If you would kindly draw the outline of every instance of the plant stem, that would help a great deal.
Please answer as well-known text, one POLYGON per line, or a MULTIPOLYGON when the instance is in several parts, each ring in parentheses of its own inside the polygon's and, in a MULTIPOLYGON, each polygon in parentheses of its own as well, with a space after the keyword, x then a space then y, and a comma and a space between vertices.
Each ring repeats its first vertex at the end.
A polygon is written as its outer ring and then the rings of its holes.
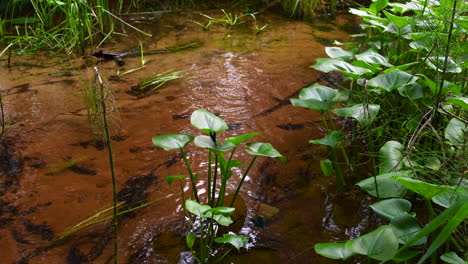
POLYGON ((233 206, 238 194, 243 183, 245 179, 253 164, 257 158, 259 156, 254 156, 251 161, 247 168, 242 177, 231 201, 230 206, 231 207, 233 206))
POLYGON ((232 176, 231 175, 230 164, 234 153, 237 147, 238 146, 234 147, 231 153, 228 161, 226 165, 226 168, 224 168, 224 174, 222 171, 222 182, 220 191, 218 199, 216 206, 223 206, 225 195, 227 184, 228 179, 232 176))
POLYGON ((195 179, 193 175, 193 174, 189 161, 188 161, 186 153, 183 148, 180 148, 180 150, 187 168, 187 169, 189 173, 190 178, 192 186, 192 191, 197 202, 199 202, 199 200, 197 188, 195 183, 195 179))
POLYGON ((107 118, 107 114, 105 101, 104 84, 100 74, 97 68, 98 67, 94 67, 96 74, 98 81, 99 79, 100 91, 100 97, 102 112, 103 123, 106 141, 108 152, 109 163, 111 171, 112 182, 113 192, 113 210, 114 242, 114 263, 117 264, 118 262, 118 230, 117 207, 117 190, 115 173, 114 166, 113 154, 108 122, 107 118))
POLYGON ((211 170, 212 164, 212 151, 210 150, 208 154, 208 167, 207 184, 207 189, 208 205, 213 206, 213 202, 211 199, 211 180, 212 168, 211 170))
POLYGON ((212 197, 211 199, 213 206, 215 201, 216 195, 215 195, 216 193, 217 178, 218 170, 218 162, 219 164, 218 157, 218 156, 215 152, 215 169, 213 178, 212 191, 212 197))
POLYGON ((0 137, 4 135, 5 131, 5 118, 4 114, 3 99, 1 92, 0 90, 0 104, 1 120, 1 132, 0 137))

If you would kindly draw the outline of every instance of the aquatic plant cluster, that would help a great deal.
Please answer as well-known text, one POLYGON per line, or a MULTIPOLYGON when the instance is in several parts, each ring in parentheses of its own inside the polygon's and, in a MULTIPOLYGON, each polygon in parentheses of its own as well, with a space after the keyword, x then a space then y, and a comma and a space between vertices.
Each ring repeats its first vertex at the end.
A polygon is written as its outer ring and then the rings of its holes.
POLYGON ((413 263, 441 263, 466 263, 468 239, 466 235, 466 220, 468 216, 467 148, 468 139, 467 56, 467 35, 468 27, 466 14, 468 7, 467 1, 426 1, 414 0, 403 3, 391 3, 387 0, 376 0, 368 8, 350 9, 351 13, 361 17, 365 23, 361 25, 364 33, 353 35, 358 41, 347 43, 335 42, 337 46, 325 48, 329 58, 320 58, 312 68, 325 73, 337 71, 345 75, 347 80, 340 91, 317 83, 302 90, 298 99, 290 99, 293 105, 320 111, 327 134, 324 138, 309 143, 325 145, 330 149, 331 159, 322 160, 321 165, 324 175, 329 176, 335 173, 338 184, 345 188, 345 178, 343 168, 347 167, 348 181, 361 180, 356 184, 378 200, 369 207, 387 223, 372 231, 348 241, 317 243, 314 248, 316 253, 332 259, 346 259, 362 255, 374 260, 413 263), (352 124, 350 131, 339 130, 332 120, 331 113, 352 124), (429 222, 424 224, 412 209, 421 203, 425 204, 429 222), (362 180, 362 163, 372 176, 362 180), (345 149, 355 158, 350 161, 345 149), (337 153, 338 149, 342 151, 341 160, 337 153))

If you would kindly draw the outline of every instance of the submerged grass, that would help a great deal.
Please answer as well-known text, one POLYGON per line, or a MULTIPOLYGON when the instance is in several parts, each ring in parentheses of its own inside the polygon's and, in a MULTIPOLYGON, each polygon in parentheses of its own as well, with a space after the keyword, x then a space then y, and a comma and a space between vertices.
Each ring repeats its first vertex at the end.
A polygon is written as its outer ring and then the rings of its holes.
POLYGON ((179 79, 184 77, 183 73, 185 72, 184 70, 178 71, 173 69, 160 73, 151 75, 147 78, 141 82, 135 87, 132 88, 132 92, 138 96, 143 97, 148 96, 152 94, 158 89, 168 82, 174 80, 179 79))
POLYGON ((70 159, 66 160, 63 164, 58 165, 50 169, 46 172, 47 175, 56 174, 61 172, 77 164, 78 162, 83 161, 88 159, 88 157, 84 156, 82 156, 75 159, 70 159))

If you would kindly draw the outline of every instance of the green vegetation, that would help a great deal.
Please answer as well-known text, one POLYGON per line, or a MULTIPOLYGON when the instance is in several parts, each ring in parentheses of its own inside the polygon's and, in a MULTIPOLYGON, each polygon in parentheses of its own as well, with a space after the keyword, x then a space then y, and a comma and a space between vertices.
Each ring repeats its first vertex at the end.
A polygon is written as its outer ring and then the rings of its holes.
POLYGON ((330 129, 327 123, 333 121, 328 113, 323 120, 327 134, 325 138, 310 143, 329 145, 333 161, 325 160, 321 164, 325 175, 331 175, 333 166, 339 184, 345 185, 340 170, 341 164, 336 156, 335 147, 346 145, 356 158, 354 162, 350 163, 345 152, 341 155, 349 166, 348 174, 360 181, 359 171, 368 170, 372 176, 357 183, 364 191, 380 200, 371 206, 372 210, 387 223, 373 231, 349 241, 315 244, 315 250, 318 254, 335 259, 346 259, 356 255, 365 255, 372 260, 423 263, 429 259, 434 263, 438 262, 438 256, 449 263, 464 263, 455 252, 461 253, 463 258, 467 258, 466 220, 468 216, 467 154, 468 132, 466 89, 468 85, 466 78, 468 70, 466 33, 468 29, 466 22, 467 3, 463 1, 425 1, 413 0, 406 3, 390 3, 386 0, 376 0, 367 8, 351 9, 351 13, 359 16, 366 22, 362 26, 364 34, 353 35, 361 41, 349 43, 336 43, 339 47, 326 47, 326 53, 330 58, 317 59, 314 69, 324 72, 338 71, 346 76, 346 85, 341 91, 316 84, 302 90, 299 99, 291 99, 294 105, 317 110, 322 114, 333 106, 338 106, 330 112, 353 123, 352 140, 344 141, 345 130, 330 129), (421 227, 421 221, 411 209, 416 201, 424 201, 430 221, 421 227), (367 142, 363 148, 359 142, 367 142), (367 164, 359 166, 364 159, 367 164))
POLYGON ((147 78, 140 82, 136 87, 132 88, 132 92, 139 97, 143 97, 148 96, 152 94, 169 81, 179 79, 184 77, 183 73, 186 71, 175 71, 173 69, 160 73, 151 75, 147 78))
MULTIPOLYGON (((192 222, 194 227, 199 232, 188 234, 186 238, 188 247, 192 250, 193 255, 200 263, 206 263, 212 254, 219 254, 213 247, 213 242, 220 243, 229 243, 238 249, 247 243, 247 237, 238 235, 226 234, 221 237, 216 237, 219 225, 228 226, 232 223, 231 216, 235 210, 233 207, 245 179, 257 158, 261 156, 276 158, 285 161, 284 157, 268 143, 246 143, 246 152, 253 156, 244 172, 230 201, 226 200, 226 189, 231 178, 233 167, 245 167, 240 161, 233 159, 236 150, 242 143, 260 133, 250 133, 228 138, 222 143, 218 141, 217 134, 227 129, 227 124, 219 117, 203 109, 200 109, 192 113, 191 122, 193 126, 207 134, 194 137, 186 133, 157 136, 152 139, 153 144, 168 151, 179 150, 184 160, 188 173, 188 178, 192 187, 191 195, 195 200, 185 199, 182 192, 182 198, 185 209, 194 215, 197 219, 196 224, 192 222), (208 153, 206 190, 207 190, 206 204, 204 204, 198 194, 197 182, 200 174, 193 172, 185 150, 186 146, 193 141, 198 148, 205 149, 208 153), (223 153, 231 150, 228 159, 223 153), (198 251, 194 246, 197 239, 199 244, 198 251), (230 207, 224 207, 227 203, 230 207)), ((166 178, 169 184, 175 179, 184 180, 185 176, 177 175, 166 178)), ((218 261, 231 250, 230 248, 218 261)))
MULTIPOLYGON (((164 12, 185 8, 216 8, 220 5, 225 7, 226 3, 215 1, 187 0, 173 1, 158 0, 150 1, 137 0, 127 1, 117 0, 113 1, 107 0, 84 0, 80 1, 68 0, 4 0, 0 6, 0 34, 1 40, 0 45, 7 45, 12 44, 15 53, 23 53, 35 50, 49 50, 64 51, 69 54, 77 51, 83 53, 89 48, 98 48, 105 42, 111 39, 116 35, 125 35, 125 31, 120 33, 118 25, 126 26, 144 35, 149 36, 149 34, 126 22, 122 17, 137 13, 129 12, 143 10, 156 10, 155 12, 164 12)), ((227 5, 234 8, 263 10, 271 7, 279 6, 288 14, 295 17, 313 16, 318 9, 326 5, 320 0, 274 0, 258 1, 230 1, 227 5)), ((207 30, 214 24, 224 24, 229 28, 244 22, 245 16, 251 16, 255 19, 254 13, 250 12, 240 15, 222 10, 224 17, 216 18, 204 15, 209 21, 205 24, 193 21, 207 30)), ((267 27, 255 24, 257 34, 267 27)), ((336 6, 336 1, 332 0, 329 5, 333 12, 336 6)))

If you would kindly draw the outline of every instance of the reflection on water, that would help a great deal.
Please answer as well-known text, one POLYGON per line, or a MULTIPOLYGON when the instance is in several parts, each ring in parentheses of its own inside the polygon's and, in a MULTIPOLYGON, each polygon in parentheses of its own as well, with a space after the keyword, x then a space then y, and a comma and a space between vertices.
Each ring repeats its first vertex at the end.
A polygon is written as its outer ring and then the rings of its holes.
MULTIPOLYGON (((285 164, 264 158, 259 158, 246 179, 242 192, 250 216, 240 231, 250 237, 249 251, 226 257, 226 263, 280 263, 295 258, 298 263, 329 263, 311 252, 295 257, 316 242, 359 234, 368 223, 349 228, 337 222, 336 199, 330 199, 323 193, 327 183, 321 179, 316 161, 310 158, 308 140, 323 137, 317 113, 293 107, 288 103, 291 96, 317 80, 319 73, 309 68, 317 57, 324 56, 323 45, 317 42, 317 38, 346 41, 337 26, 350 23, 349 16, 338 16, 333 24, 315 23, 334 30, 325 32, 299 21, 290 21, 277 15, 264 13, 258 16, 258 23, 269 25, 268 30, 258 35, 244 27, 232 30, 228 35, 222 26, 206 32, 191 22, 195 14, 167 14, 161 18, 151 31, 158 32, 152 39, 133 36, 101 48, 111 52, 131 51, 141 38, 146 49, 159 49, 193 41, 203 41, 203 47, 176 53, 147 55, 145 59, 149 61, 145 68, 123 76, 118 74, 141 66, 140 58, 128 58, 121 70, 112 62, 105 62, 99 66, 115 93, 124 127, 118 140, 113 141, 121 199, 133 205, 175 194, 119 219, 120 263, 175 263, 180 253, 186 250, 183 235, 188 229, 183 220, 179 184, 167 185, 164 178, 169 175, 187 175, 185 165, 176 152, 166 152, 153 146, 150 138, 157 135, 185 132, 194 135, 201 134, 189 125, 190 112, 203 107, 225 119, 231 129, 220 134, 221 139, 251 132, 262 132, 254 141, 271 142, 289 161, 285 164), (185 79, 168 83, 154 95, 139 99, 129 94, 129 89, 151 74, 171 70, 187 70, 185 79), (257 208, 276 208, 278 212, 268 218, 257 208), (170 25, 184 25, 181 31, 170 25)), ((112 199, 111 184, 105 150, 102 143, 90 133, 80 85, 83 80, 93 78, 89 70, 96 62, 89 63, 81 58, 71 58, 72 67, 61 59, 47 57, 45 53, 32 56, 14 56, 12 69, 0 68, 0 89, 8 91, 4 98, 7 122, 12 126, 4 140, 11 148, 8 160, 21 160, 20 170, 15 175, 1 170, 0 178, 4 191, 0 192, 0 241, 4 246, 0 251, 0 259, 6 263, 33 259, 33 263, 81 263, 85 260, 94 263, 106 263, 111 254, 109 223, 104 222, 81 231, 59 245, 45 249, 40 247, 50 242, 45 234, 57 234, 107 207, 112 199), (88 158, 55 175, 46 175, 48 170, 69 160, 83 156, 88 158), (24 63, 33 60, 47 68, 25 67, 24 63), (95 175, 83 173, 84 169, 95 171, 95 175)), ((200 176, 197 186, 202 198, 205 194, 207 155, 190 145, 187 150, 192 167, 200 176)), ((227 192, 232 193, 245 168, 235 168, 227 192)), ((250 160, 250 156, 240 147, 236 159, 247 165, 250 160)), ((185 197, 190 196, 190 183, 184 182, 185 197)))

